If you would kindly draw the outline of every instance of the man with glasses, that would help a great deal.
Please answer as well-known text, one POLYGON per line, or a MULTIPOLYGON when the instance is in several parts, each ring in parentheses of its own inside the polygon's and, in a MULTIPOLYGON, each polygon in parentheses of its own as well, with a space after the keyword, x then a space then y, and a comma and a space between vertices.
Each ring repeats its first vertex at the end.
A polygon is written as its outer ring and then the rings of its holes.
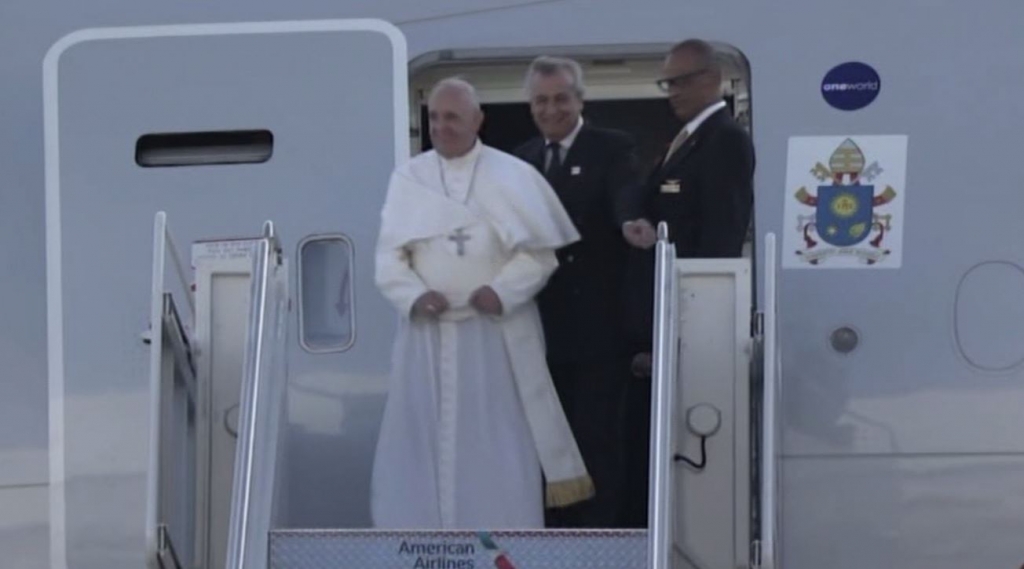
MULTIPOLYGON (((668 223, 670 240, 674 243, 678 257, 695 258, 741 257, 750 218, 753 199, 752 180, 755 160, 751 137, 732 118, 721 93, 723 70, 713 47, 705 41, 691 39, 675 45, 666 58, 658 85, 667 95, 673 111, 684 125, 672 142, 666 154, 647 179, 645 191, 648 218, 652 227, 663 221, 668 223)), ((629 505, 625 514, 626 525, 644 527, 646 523, 652 329, 654 257, 651 250, 635 252, 629 278, 633 281, 627 288, 630 337, 634 347, 633 372, 639 379, 630 386, 628 424, 631 432, 627 447, 637 452, 627 460, 631 470, 627 490, 629 505)))

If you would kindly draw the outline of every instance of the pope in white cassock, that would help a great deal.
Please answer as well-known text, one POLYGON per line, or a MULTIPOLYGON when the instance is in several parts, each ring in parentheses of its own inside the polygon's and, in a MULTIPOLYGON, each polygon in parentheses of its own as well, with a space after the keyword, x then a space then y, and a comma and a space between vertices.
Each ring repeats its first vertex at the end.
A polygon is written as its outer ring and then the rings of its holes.
POLYGON ((588 499, 595 492, 556 395, 545 361, 542 331, 534 297, 557 267, 554 250, 580 238, 550 186, 533 167, 510 155, 481 144, 477 136, 483 117, 473 87, 460 79, 445 79, 433 89, 428 104, 432 150, 419 155, 393 172, 382 214, 382 224, 376 254, 376 283, 384 295, 396 306, 401 316, 393 353, 391 382, 373 469, 371 507, 374 524, 382 528, 439 529, 543 528, 545 505, 556 508, 588 499))

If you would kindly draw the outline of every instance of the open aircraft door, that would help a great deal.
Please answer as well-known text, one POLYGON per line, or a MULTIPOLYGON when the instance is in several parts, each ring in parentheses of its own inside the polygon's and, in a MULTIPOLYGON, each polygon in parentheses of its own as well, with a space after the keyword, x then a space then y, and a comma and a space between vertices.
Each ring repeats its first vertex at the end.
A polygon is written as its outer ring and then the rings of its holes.
POLYGON ((276 481, 278 527, 366 527, 372 447, 383 404, 394 323, 393 310, 374 288, 372 251, 389 176, 396 163, 408 158, 407 53, 404 37, 393 25, 375 20, 214 24, 82 30, 59 40, 44 62, 49 373, 51 449, 51 566, 57 569, 120 569, 145 565, 223 568, 228 552, 236 453, 242 435, 244 370, 256 365, 246 336, 249 313, 257 303, 250 297, 258 230, 267 219, 278 229, 272 240, 287 259, 288 308, 283 343, 289 401, 281 427, 287 461, 276 481), (176 432, 153 433, 162 424, 176 432))

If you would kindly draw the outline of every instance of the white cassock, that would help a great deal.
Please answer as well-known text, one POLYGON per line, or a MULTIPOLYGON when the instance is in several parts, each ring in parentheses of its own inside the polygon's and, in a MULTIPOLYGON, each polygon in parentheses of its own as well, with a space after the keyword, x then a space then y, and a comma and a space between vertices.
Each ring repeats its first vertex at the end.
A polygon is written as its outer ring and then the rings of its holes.
POLYGON ((449 161, 430 150, 395 170, 389 186, 376 255, 376 282, 383 294, 398 308, 400 319, 393 354, 391 380, 372 475, 371 508, 374 524, 380 528, 485 529, 543 527, 543 506, 563 506, 589 498, 595 492, 554 390, 546 364, 539 315, 533 298, 557 267, 554 250, 580 238, 553 191, 532 165, 478 142, 467 155, 449 161), (438 319, 409 318, 414 302, 429 289, 443 293, 452 307, 438 319), (472 292, 487 284, 499 295, 504 311, 501 317, 481 315, 468 304, 472 292))

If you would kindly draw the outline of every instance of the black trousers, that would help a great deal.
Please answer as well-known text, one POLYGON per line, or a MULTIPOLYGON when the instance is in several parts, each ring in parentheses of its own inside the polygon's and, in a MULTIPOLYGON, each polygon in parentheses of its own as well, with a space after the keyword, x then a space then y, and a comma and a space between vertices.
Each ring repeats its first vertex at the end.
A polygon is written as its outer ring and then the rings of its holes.
POLYGON ((628 357, 607 356, 579 362, 548 362, 556 389, 585 464, 594 482, 596 493, 593 499, 567 507, 550 509, 546 512, 546 526, 556 528, 617 528, 622 508, 622 489, 625 473, 624 454, 622 448, 625 406, 625 392, 628 379, 628 357))
POLYGON ((648 511, 651 403, 652 382, 650 378, 639 378, 631 377, 626 392, 626 403, 624 437, 623 445, 626 453, 624 458, 626 466, 624 478, 621 515, 618 520, 620 526, 627 528, 647 528, 648 511))

